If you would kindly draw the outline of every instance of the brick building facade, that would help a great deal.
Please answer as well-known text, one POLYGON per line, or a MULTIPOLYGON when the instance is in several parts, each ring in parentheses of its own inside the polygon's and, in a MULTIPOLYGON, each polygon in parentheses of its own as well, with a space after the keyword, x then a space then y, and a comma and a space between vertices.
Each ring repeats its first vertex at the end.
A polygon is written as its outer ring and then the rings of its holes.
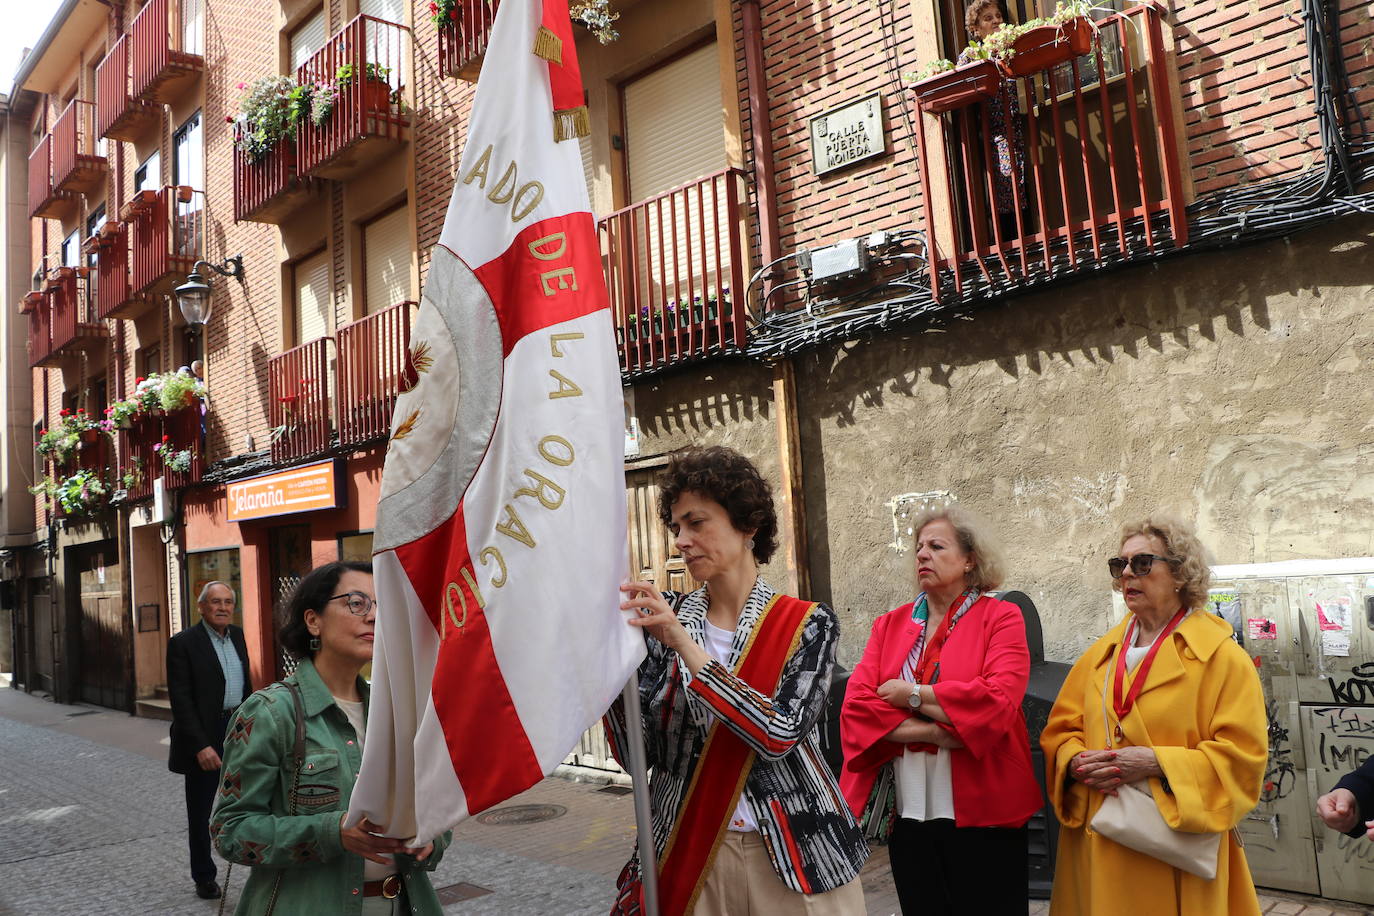
MULTIPOLYGON (((1365 123, 1374 113, 1374 18, 1355 0, 1211 1, 1098 9, 1087 56, 1047 62, 1013 79, 1023 140, 1010 211, 998 210, 990 103, 922 112, 902 75, 964 46, 959 1, 794 4, 773 0, 625 0, 610 44, 578 32, 592 131, 581 143, 623 355, 627 413, 627 475, 636 566, 666 582, 687 575, 652 513, 653 473, 669 449, 693 442, 731 444, 754 456, 783 497, 783 548, 765 576, 835 605, 844 625, 842 660, 853 665, 874 616, 909 597, 907 514, 932 500, 956 498, 997 519, 1007 539, 1014 581, 1042 607, 1049 656, 1070 661, 1112 618, 1111 594, 1099 568, 1121 521, 1161 508, 1193 516, 1222 564, 1374 555, 1374 479, 1363 389, 1371 364, 1370 151, 1365 123), (844 163, 822 163, 826 138, 863 136, 844 163)), ((24 216, 6 223, 7 380, 25 375, 32 403, 9 406, 4 564, 14 589, 17 676, 25 686, 126 708, 156 706, 165 638, 192 621, 197 584, 215 577, 235 581, 258 683, 277 673, 272 607, 298 574, 329 558, 368 554, 395 379, 454 181, 491 4, 460 5, 458 27, 437 28, 423 0, 69 1, 23 66, 7 105, 6 209, 24 216), (203 354, 204 403, 147 421, 93 449, 19 473, 36 433, 78 407, 97 416, 151 371, 172 372, 203 354), (354 68, 330 118, 252 159, 235 140, 240 100, 259 77, 282 74, 338 84, 354 68), (113 125, 73 191, 15 161, 56 135, 70 98, 91 101, 92 124, 113 125), (127 296, 58 342, 47 319, 76 285, 58 276, 72 266, 131 285, 127 296), (59 519, 51 499, 29 500, 22 484, 87 466, 112 469, 111 498, 59 519), (213 313, 199 337, 169 295, 199 257, 217 265, 242 254, 242 278, 211 276, 213 313), (254 513, 253 502, 317 465, 310 511, 254 513), (139 288, 145 211, 167 215, 166 272, 139 288), (166 472, 140 443, 153 428, 197 455, 187 474, 166 472), (101 97, 101 70, 127 51, 123 89, 101 97), (385 99, 364 95, 368 63, 382 66, 385 99), (15 372, 16 335, 27 335, 30 373, 15 372), (123 485, 137 457, 143 477, 123 485)), ((1052 13, 1045 0, 1011 0, 1010 21, 1052 13)))

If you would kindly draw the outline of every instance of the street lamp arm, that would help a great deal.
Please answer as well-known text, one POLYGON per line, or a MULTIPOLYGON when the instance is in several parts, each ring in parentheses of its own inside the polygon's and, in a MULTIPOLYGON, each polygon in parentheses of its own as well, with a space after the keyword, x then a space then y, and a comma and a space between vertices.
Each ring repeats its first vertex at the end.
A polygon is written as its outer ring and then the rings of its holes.
POLYGON ((199 268, 203 265, 226 277, 234 278, 243 276, 243 254, 238 254, 225 259, 223 267, 204 260, 197 260, 193 266, 191 273, 199 273, 199 268))

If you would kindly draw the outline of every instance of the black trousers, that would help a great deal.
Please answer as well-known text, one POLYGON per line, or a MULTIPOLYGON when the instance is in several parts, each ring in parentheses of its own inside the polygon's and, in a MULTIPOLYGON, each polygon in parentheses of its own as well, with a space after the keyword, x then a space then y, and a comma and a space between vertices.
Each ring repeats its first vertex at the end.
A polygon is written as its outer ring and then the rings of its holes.
POLYGON ((897 819, 888 845, 892 874, 904 916, 937 916, 941 914, 975 914, 982 916, 1025 916, 1028 911, 1028 833, 1026 828, 956 827, 951 819, 920 821, 897 819))
MULTIPOLYGON (((185 795, 188 823, 188 841, 191 875, 194 882, 199 883, 216 880, 217 868, 211 853, 211 841, 209 833, 209 821, 220 779, 220 769, 210 771, 196 770, 185 775, 185 795)), ((222 758, 224 737, 233 714, 225 711, 221 716, 214 748, 222 758)))

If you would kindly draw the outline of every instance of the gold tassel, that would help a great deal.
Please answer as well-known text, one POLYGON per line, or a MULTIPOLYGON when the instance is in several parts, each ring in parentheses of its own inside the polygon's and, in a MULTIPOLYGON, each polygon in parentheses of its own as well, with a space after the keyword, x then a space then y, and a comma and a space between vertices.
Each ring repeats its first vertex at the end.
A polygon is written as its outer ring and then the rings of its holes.
POLYGON ((561 142, 568 139, 585 137, 590 134, 590 123, 588 109, 585 105, 570 109, 554 111, 554 124, 555 142, 561 142))
POLYGON ((538 30, 533 48, 533 52, 536 56, 562 67, 562 40, 553 32, 543 25, 538 30))

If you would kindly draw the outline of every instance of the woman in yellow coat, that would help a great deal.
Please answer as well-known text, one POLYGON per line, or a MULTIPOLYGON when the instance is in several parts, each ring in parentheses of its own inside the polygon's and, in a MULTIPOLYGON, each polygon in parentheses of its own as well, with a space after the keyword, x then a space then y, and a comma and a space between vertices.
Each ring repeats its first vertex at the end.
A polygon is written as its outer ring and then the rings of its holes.
POLYGON ((1118 556, 1108 560, 1114 588, 1120 590, 1131 613, 1079 658, 1065 681, 1041 737, 1051 801, 1062 825, 1051 904, 1052 916, 1187 914, 1197 916, 1259 914, 1258 901, 1243 849, 1231 831, 1257 803, 1267 758, 1267 730, 1261 685, 1251 660, 1232 639, 1230 624, 1203 609, 1210 577, 1204 550, 1189 527, 1172 519, 1152 518, 1124 529, 1118 556), (1216 878, 1208 880, 1106 838, 1090 826, 1104 799, 1129 783, 1145 782, 1167 825, 1187 833, 1221 833, 1216 878))

